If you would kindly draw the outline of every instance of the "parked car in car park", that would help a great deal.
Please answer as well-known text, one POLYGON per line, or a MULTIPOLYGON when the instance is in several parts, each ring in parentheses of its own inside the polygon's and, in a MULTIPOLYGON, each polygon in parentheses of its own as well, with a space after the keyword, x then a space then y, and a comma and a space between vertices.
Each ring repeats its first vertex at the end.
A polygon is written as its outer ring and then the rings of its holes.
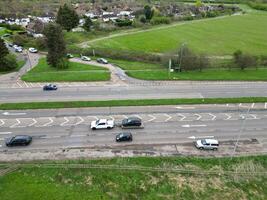
POLYGON ((123 119, 122 122, 121 127, 124 128, 144 128, 142 125, 142 120, 140 118, 136 117, 128 117, 130 118, 123 119))
POLYGON ((90 58, 86 56, 81 56, 81 60, 86 61, 91 61, 91 58, 90 58))
POLYGON ((57 90, 58 89, 56 85, 54 84, 50 84, 52 83, 48 84, 44 86, 43 87, 43 88, 44 91, 49 90, 57 90))
POLYGON ((32 142, 32 138, 31 136, 23 135, 19 135, 11 137, 6 140, 6 146, 10 147, 11 146, 24 146, 28 145, 32 142))
POLYGON ((206 150, 217 150, 219 146, 219 144, 218 140, 212 139, 200 139, 202 140, 197 140, 195 143, 196 148, 206 150))
POLYGON ((114 120, 100 119, 99 120, 93 121, 91 123, 91 128, 92 130, 101 129, 110 129, 114 128, 114 120))
POLYGON ((108 61, 106 59, 102 58, 98 58, 97 61, 99 63, 104 64, 108 64, 108 61))
POLYGON ((23 52, 23 48, 21 46, 15 45, 13 47, 15 51, 15 52, 19 52, 19 53, 23 52))
POLYGON ((117 135, 116 136, 116 142, 131 141, 132 141, 132 134, 128 132, 123 132, 125 133, 121 133, 117 135))
POLYGON ((32 53, 37 53, 39 51, 37 49, 33 48, 29 48, 29 52, 32 53))
POLYGON ((65 57, 70 58, 72 58, 75 57, 71 54, 69 53, 65 55, 67 56, 65 57))

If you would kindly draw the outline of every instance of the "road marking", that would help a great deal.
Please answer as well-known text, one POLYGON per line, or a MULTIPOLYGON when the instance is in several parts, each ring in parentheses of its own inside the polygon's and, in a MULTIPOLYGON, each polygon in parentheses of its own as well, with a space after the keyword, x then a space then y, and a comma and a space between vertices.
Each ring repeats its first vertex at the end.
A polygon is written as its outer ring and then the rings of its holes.
POLYGON ((1 113, 4 115, 13 115, 11 116, 18 115, 26 115, 26 113, 14 113, 6 112, 1 113))
POLYGON ((4 125, 5 124, 4 120, 0 119, 0 127, 4 125))
POLYGON ((11 126, 10 127, 10 128, 14 128, 18 126, 16 125, 19 125, 21 123, 19 119, 16 119, 17 123, 16 123, 11 126))
POLYGON ((23 82, 28 89, 29 85, 24 81, 25 82, 23 82))
POLYGON ((255 104, 256 103, 252 103, 251 108, 254 108, 255 104))
POLYGON ((34 127, 43 127, 52 126, 49 124, 53 123, 53 121, 52 117, 46 117, 41 119, 49 119, 49 122, 46 123, 42 125, 37 126, 37 125, 34 127))
POLYGON ((21 83, 17 82, 18 85, 21 89, 22 87, 23 86, 19 84, 21 83))
POLYGON ((77 121, 75 125, 78 125, 84 122, 84 119, 82 117, 78 116, 77 118, 81 119, 80 120, 78 123, 77 121))
MULTIPOLYGON (((98 120, 99 118, 95 116, 92 117, 96 119, 94 120, 98 120)), ((92 116, 87 116, 90 117, 92 116)))
POLYGON ((188 125, 183 125, 181 126, 185 128, 196 127, 206 127, 208 125, 202 124, 196 125, 192 125, 186 124, 188 125))
POLYGON ((182 121, 187 117, 181 114, 177 114, 177 115, 183 117, 178 121, 182 121))
POLYGON ((152 118, 147 121, 148 122, 150 122, 156 119, 156 117, 152 115, 147 115, 152 118))
POLYGON ((43 136, 39 138, 46 139, 59 138, 63 136, 43 136))
POLYGON ((110 119, 114 121, 115 121, 114 117, 113 116, 109 116, 110 119))
POLYGON ((69 119, 66 117, 64 117, 64 120, 66 120, 59 125, 62 126, 63 126, 69 122, 69 119))
POLYGON ((29 127, 32 126, 38 122, 33 118, 32 119, 33 121, 34 122, 28 125, 29 127))
POLYGON ((227 118, 223 120, 230 120, 232 116, 228 114, 224 113, 227 117, 227 118))
POLYGON ((207 114, 209 115, 213 118, 210 120, 214 121, 216 119, 216 115, 214 115, 210 113, 207 114))
POLYGON ((181 109, 195 109, 195 107, 184 107, 178 106, 174 108, 181 109))
POLYGON ((265 109, 267 109, 267 101, 264 106, 265 109))
POLYGON ((88 135, 73 135, 69 136, 73 138, 74 137, 86 137, 88 135))
POLYGON ((163 114, 168 118, 164 121, 167 122, 172 118, 170 115, 166 114, 163 114))
POLYGON ((214 138, 214 136, 201 136, 197 137, 193 136, 187 137, 190 139, 196 139, 209 138, 214 138))
POLYGON ((199 121, 202 117, 202 116, 198 114, 194 114, 194 116, 197 116, 197 119, 195 120, 199 121))
POLYGON ((122 116, 126 119, 129 118, 125 115, 122 116))
POLYGON ((13 132, 0 132, 0 135, 4 135, 11 134, 13 132))

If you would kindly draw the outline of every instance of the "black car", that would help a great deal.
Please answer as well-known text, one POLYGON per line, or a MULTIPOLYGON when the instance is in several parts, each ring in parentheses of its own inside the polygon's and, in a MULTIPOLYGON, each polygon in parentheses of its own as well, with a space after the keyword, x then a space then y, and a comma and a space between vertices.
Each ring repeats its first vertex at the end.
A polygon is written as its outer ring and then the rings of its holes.
POLYGON ((19 135, 11 137, 6 140, 6 146, 25 146, 30 144, 32 140, 32 137, 31 136, 23 135, 19 135))
POLYGON ((122 127, 138 127, 142 125, 142 122, 140 118, 136 117, 130 117, 126 119, 123 119, 122 122, 122 127))
POLYGON ((44 86, 43 89, 44 90, 57 90, 57 86, 53 84, 48 84, 44 86))
POLYGON ((132 134, 127 132, 125 133, 121 133, 117 135, 116 136, 116 142, 131 141, 132 141, 132 134))
POLYGON ((108 61, 106 59, 102 58, 98 58, 97 61, 99 63, 104 64, 108 64, 108 61))

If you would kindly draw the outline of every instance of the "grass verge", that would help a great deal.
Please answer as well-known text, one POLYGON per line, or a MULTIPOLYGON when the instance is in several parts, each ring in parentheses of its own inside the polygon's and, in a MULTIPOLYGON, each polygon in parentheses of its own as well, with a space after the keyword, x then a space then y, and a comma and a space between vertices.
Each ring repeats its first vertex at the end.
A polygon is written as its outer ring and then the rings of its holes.
POLYGON ((78 63, 70 62, 69 64, 69 68, 59 70, 48 65, 46 61, 46 58, 41 58, 39 61, 38 65, 31 70, 26 74, 22 76, 22 80, 32 82, 47 82, 74 81, 106 81, 110 79, 110 74, 108 70, 108 69, 96 66, 78 63))
POLYGON ((72 161, 60 161, 61 165, 57 167, 56 163, 47 162, 43 164, 32 164, 25 166, 21 165, 20 169, 10 174, 0 177, 0 181, 1 185, 0 190, 1 200, 20 200, 37 199, 48 200, 52 199, 63 200, 71 200, 75 199, 86 200, 91 199, 95 200, 102 199, 149 199, 153 200, 166 199, 182 199, 186 200, 197 199, 210 199, 209 197, 232 200, 241 199, 264 199, 267 195, 267 175, 257 175, 256 173, 266 173, 267 165, 267 156, 254 156, 256 157, 216 158, 168 157, 158 157, 154 158, 150 157, 122 158, 105 159, 72 161), (197 171, 201 173, 207 172, 212 174, 205 175, 186 173, 187 170, 197 171), (247 173, 244 175, 225 175, 225 171, 247 173), (163 169, 181 169, 186 170, 183 172, 173 172, 163 169), (162 171, 150 170, 139 170, 137 169, 147 168, 162 169, 162 171), (71 169, 72 163, 81 163, 82 167, 77 166, 71 169), (105 166, 105 168, 89 168, 94 165, 105 166), (213 175, 212 172, 218 172, 213 175))
POLYGON ((267 79, 267 69, 254 69, 240 70, 236 69, 234 70, 204 70, 200 72, 199 71, 179 72, 175 72, 169 73, 168 70, 142 70, 138 71, 134 70, 130 71, 126 71, 126 74, 130 76, 138 79, 149 80, 204 80, 208 80, 213 81, 217 80, 230 81, 266 81, 267 79))
POLYGON ((39 109, 45 109, 68 108, 92 107, 107 107, 130 106, 143 106, 160 105, 164 105, 199 104, 213 104, 236 103, 254 103, 267 102, 267 97, 243 97, 241 98, 207 98, 199 99, 201 98, 187 99, 148 99, 126 100, 119 100, 97 101, 80 101, 58 102, 38 102, 16 103, 6 103, 0 104, 0 110, 6 110, 39 109))

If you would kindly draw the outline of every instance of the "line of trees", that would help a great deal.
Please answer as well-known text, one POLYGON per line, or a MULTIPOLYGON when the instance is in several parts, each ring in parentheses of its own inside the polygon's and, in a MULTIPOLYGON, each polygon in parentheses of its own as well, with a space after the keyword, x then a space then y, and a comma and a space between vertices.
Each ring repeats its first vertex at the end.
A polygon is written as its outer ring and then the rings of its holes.
POLYGON ((16 68, 18 65, 16 61, 16 60, 15 56, 9 53, 8 49, 5 44, 4 40, 1 37, 0 40, 0 71, 10 71, 16 68))

